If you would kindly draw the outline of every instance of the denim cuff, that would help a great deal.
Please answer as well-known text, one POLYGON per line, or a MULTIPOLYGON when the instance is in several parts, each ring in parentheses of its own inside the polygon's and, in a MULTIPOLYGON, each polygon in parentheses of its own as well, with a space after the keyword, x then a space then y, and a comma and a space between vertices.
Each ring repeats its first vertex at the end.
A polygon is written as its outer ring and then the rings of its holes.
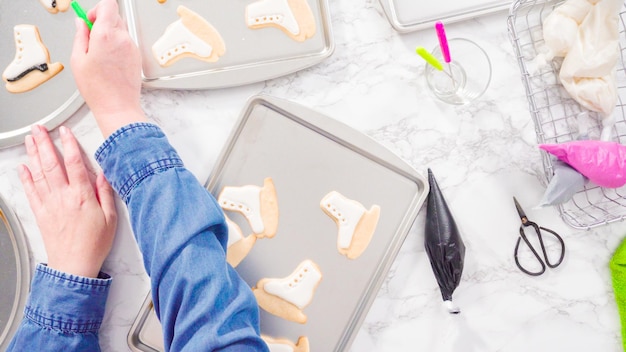
POLYGON ((160 128, 154 124, 142 122, 129 124, 115 131, 98 149, 95 154, 95 158, 102 168, 107 179, 121 198, 128 204, 131 191, 145 179, 152 175, 173 167, 184 167, 183 163, 177 153, 169 143, 166 137, 160 128))
POLYGON ((98 278, 91 278, 73 275, 55 270, 43 264, 38 264, 32 281, 31 292, 24 311, 25 317, 37 324, 49 329, 67 332, 81 333, 98 331, 104 315, 105 305, 112 279, 109 275, 100 272, 98 278))

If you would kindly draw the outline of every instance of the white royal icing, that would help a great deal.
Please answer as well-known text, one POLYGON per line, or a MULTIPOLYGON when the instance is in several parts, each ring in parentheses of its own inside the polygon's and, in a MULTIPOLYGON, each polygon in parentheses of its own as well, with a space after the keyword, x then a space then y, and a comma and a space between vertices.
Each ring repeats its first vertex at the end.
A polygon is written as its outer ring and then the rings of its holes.
POLYGON ((47 9, 51 9, 49 10, 56 8, 56 6, 52 6, 53 2, 56 4, 57 3, 52 0, 40 0, 40 3, 47 9))
POLYGON ((294 350, 292 347, 286 344, 268 343, 267 344, 270 352, 293 352, 294 350))
POLYGON ((353 200, 348 199, 336 191, 332 191, 321 200, 320 205, 331 213, 338 223, 338 246, 343 249, 349 248, 357 225, 366 210, 361 204, 353 200))
POLYGON ((30 25, 18 25, 14 27, 14 36, 16 51, 15 58, 5 70, 3 74, 7 79, 14 79, 31 67, 47 63, 48 59, 48 55, 47 51, 43 45, 39 40, 37 27, 30 25))
POLYGON ((250 26, 271 23, 275 23, 285 28, 294 35, 299 34, 300 30, 299 25, 295 18, 293 13, 290 8, 287 0, 260 0, 247 6, 247 25, 250 26))
POLYGON ((312 299, 316 286, 320 282, 322 275, 315 264, 310 260, 305 260, 300 264, 292 274, 285 278, 279 279, 272 279, 264 284, 264 289, 266 292, 279 297, 289 302, 302 309, 308 305, 312 299))
POLYGON ((231 247, 233 244, 243 239, 243 235, 241 230, 239 226, 234 222, 227 217, 225 217, 226 222, 228 229, 228 235, 227 248, 231 247))
POLYGON ((210 56, 213 49, 211 45, 201 39, 186 27, 181 20, 177 20, 168 26, 163 34, 155 43, 152 48, 154 56, 162 66, 175 57, 185 53, 190 53, 205 58, 210 56))
POLYGON ((221 207, 225 210, 241 212, 248 220, 252 229, 255 234, 261 234, 265 229, 261 215, 260 192, 261 188, 254 185, 246 185, 248 186, 236 187, 225 187, 223 191, 220 195, 218 201, 221 207))

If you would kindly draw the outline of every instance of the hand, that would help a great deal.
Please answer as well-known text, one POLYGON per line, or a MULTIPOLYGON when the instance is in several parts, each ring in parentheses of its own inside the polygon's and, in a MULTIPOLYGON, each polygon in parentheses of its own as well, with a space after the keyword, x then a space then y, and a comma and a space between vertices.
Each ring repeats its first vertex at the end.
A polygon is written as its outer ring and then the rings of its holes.
POLYGON ((95 185, 92 184, 77 141, 69 129, 61 127, 60 132, 64 155, 63 159, 64 163, 60 163, 55 149, 45 128, 34 124, 32 134, 25 137, 25 143, 29 160, 30 168, 24 165, 19 166, 19 175, 42 235, 48 258, 48 267, 68 273, 88 277, 97 277, 103 263, 111 248, 117 224, 117 216, 112 189, 102 173, 97 176, 95 185))
POLYGON ((120 18, 118 5, 116 0, 101 0, 87 15, 93 25, 91 32, 82 20, 76 19, 77 31, 75 37, 71 60, 71 66, 79 91, 92 111, 105 138, 111 134, 120 127, 132 122, 147 121, 140 105, 141 83, 141 58, 139 50, 130 37, 124 21, 120 18))

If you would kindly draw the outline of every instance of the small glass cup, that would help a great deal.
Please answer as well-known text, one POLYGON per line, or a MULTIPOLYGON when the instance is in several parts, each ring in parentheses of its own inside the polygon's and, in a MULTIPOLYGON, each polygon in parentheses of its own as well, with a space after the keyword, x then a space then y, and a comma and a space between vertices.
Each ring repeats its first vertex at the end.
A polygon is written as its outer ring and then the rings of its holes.
POLYGON ((469 103, 477 99, 486 91, 491 79, 491 64, 489 58, 484 50, 477 44, 470 40, 462 38, 454 38, 448 40, 451 59, 451 63, 445 63, 439 46, 435 47, 431 52, 444 66, 444 70, 440 71, 436 69, 430 64, 426 64, 425 71, 426 80, 429 88, 434 95, 442 101, 450 104, 461 105, 469 103))

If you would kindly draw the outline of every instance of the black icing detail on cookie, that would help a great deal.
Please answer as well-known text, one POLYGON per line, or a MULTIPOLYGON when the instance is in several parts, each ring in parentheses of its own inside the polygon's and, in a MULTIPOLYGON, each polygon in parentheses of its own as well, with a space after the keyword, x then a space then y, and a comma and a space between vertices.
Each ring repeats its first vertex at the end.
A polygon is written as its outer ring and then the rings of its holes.
POLYGON ((51 3, 52 8, 56 8, 57 4, 57 1, 55 0, 53 0, 51 3))
POLYGON ((36 70, 43 72, 47 71, 48 67, 47 63, 43 63, 43 64, 33 66, 23 72, 16 77, 14 78, 7 78, 8 83, 9 82, 14 82, 19 80, 25 76, 29 73, 36 70))

